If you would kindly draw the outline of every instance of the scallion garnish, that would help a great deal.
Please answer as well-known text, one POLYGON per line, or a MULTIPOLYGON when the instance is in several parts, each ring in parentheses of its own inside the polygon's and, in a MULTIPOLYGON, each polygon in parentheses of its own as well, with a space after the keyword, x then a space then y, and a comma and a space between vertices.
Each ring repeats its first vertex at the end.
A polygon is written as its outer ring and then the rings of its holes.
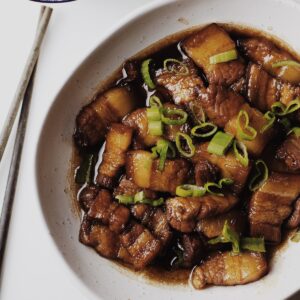
POLYGON ((168 125, 182 125, 186 123, 188 116, 188 115, 184 110, 180 109, 163 109, 162 112, 161 118, 163 123, 167 124, 168 125), (177 116, 177 118, 176 119, 170 118, 172 116, 177 116))
POLYGON ((251 237, 246 237, 241 239, 241 248, 243 249, 252 251, 257 252, 266 252, 264 239, 263 237, 259 238, 251 237))
POLYGON ((153 206, 159 206, 163 204, 165 199, 161 198, 155 200, 147 199, 145 196, 145 195, 144 191, 140 191, 133 196, 125 195, 118 195, 115 197, 118 201, 120 204, 129 205, 141 203, 143 204, 147 204, 153 206))
POLYGON ((274 114, 280 116, 282 116, 286 113, 284 113, 286 108, 284 104, 278 101, 273 104, 272 103, 271 109, 273 113, 274 114))
POLYGON ((176 59, 172 58, 169 58, 164 60, 163 65, 164 69, 170 71, 168 72, 173 72, 177 73, 181 75, 187 75, 189 74, 189 70, 187 66, 185 65, 180 61, 176 59), (174 68, 174 64, 170 69, 167 65, 171 63, 180 65, 181 69, 182 70, 178 71, 174 68))
POLYGON ((207 151, 210 153, 215 154, 221 156, 225 154, 225 153, 231 145, 233 140, 233 136, 227 133, 226 133, 219 131, 213 136, 213 137, 208 146, 207 151))
POLYGON ((238 54, 236 50, 237 49, 233 49, 228 51, 220 53, 210 57, 209 60, 210 64, 215 64, 222 63, 234 60, 238 58, 238 54))
POLYGON ((268 168, 264 161, 262 160, 257 160, 255 163, 256 173, 252 178, 250 181, 249 186, 250 191, 255 191, 261 187, 265 182, 268 178, 269 173, 268 168))
POLYGON ((143 62, 141 68, 141 73, 144 81, 147 86, 151 89, 155 89, 155 85, 151 78, 150 71, 150 64, 152 60, 153 59, 148 59, 144 61, 143 62))
POLYGON ((284 61, 279 61, 275 63, 272 64, 272 68, 275 68, 289 66, 300 67, 300 64, 297 62, 293 60, 282 60, 284 61))
POLYGON ((176 142, 176 146, 179 152, 182 156, 190 158, 191 157, 195 154, 195 147, 193 143, 191 138, 187 134, 179 132, 178 133, 177 131, 175 140, 176 142), (188 149, 188 151, 185 150, 182 146, 182 141, 183 139, 188 149))
POLYGON ((264 118, 268 121, 267 122, 260 130, 260 133, 263 133, 272 127, 276 119, 275 114, 273 112, 269 111, 264 114, 264 118))
POLYGON ((147 111, 148 129, 148 133, 151 135, 157 136, 161 136, 163 133, 163 128, 161 118, 161 112, 159 107, 155 106, 151 106, 149 109, 148 107, 146 113, 147 111))
POLYGON ((206 190, 204 187, 200 187, 195 185, 187 184, 183 185, 177 186, 176 191, 176 195, 180 197, 199 197, 203 196, 206 192, 206 190))
POLYGON ((200 137, 205 138, 210 136, 216 133, 217 129, 218 129, 217 126, 212 123, 208 122, 204 122, 206 123, 201 123, 201 124, 196 126, 192 128, 191 133, 192 135, 196 137, 200 137))
POLYGON ((161 119, 161 113, 159 107, 155 106, 151 106, 150 108, 147 108, 147 117, 148 121, 160 121, 161 119))
POLYGON ((247 167, 249 163, 248 152, 246 147, 244 143, 240 142, 241 141, 234 140, 233 144, 233 148, 235 156, 240 163, 245 167, 247 167))
POLYGON ((208 241, 208 244, 212 244, 225 243, 231 243, 232 245, 232 250, 234 253, 238 253, 240 252, 239 241, 239 235, 228 225, 228 221, 226 220, 223 227, 221 235, 215 238, 208 241))
POLYGON ((289 102, 287 106, 285 111, 285 115, 290 114, 296 111, 300 108, 300 98, 296 98, 296 99, 289 102))
POLYGON ((160 98, 154 95, 152 95, 149 100, 149 104, 151 107, 155 107, 162 108, 162 104, 160 98))
POLYGON ((300 137, 300 127, 295 127, 291 129, 288 133, 288 135, 291 134, 295 134, 297 138, 300 137))
POLYGON ((77 184, 81 184, 90 183, 93 181, 94 170, 95 160, 95 155, 93 154, 87 154, 86 156, 85 154, 79 168, 76 170, 75 181, 77 184))
POLYGON ((234 183, 234 182, 232 179, 228 178, 221 178, 218 183, 211 182, 207 182, 204 186, 205 190, 210 194, 220 196, 224 196, 224 194, 219 191, 222 190, 225 185, 230 185, 234 183))
POLYGON ((296 111, 300 108, 300 99, 298 98, 296 98, 288 103, 288 105, 286 106, 282 103, 278 101, 274 103, 271 107, 272 112, 276 115, 280 116, 284 116, 292 113, 296 111))
POLYGON ((239 139, 247 141, 251 141, 255 139, 257 135, 257 131, 252 127, 249 124, 249 116, 246 110, 241 110, 238 115, 237 122, 237 134, 239 139))
POLYGON ((152 151, 153 157, 156 158, 159 156, 159 168, 157 168, 161 171, 163 171, 166 159, 168 155, 170 158, 174 158, 176 154, 175 149, 171 142, 162 139, 158 141, 156 146, 151 149, 152 151))

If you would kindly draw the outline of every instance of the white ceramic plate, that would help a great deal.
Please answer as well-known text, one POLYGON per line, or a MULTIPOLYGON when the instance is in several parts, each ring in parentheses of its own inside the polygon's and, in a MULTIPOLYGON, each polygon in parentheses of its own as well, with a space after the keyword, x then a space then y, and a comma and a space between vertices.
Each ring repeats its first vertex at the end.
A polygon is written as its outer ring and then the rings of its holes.
POLYGON ((229 287, 212 287, 198 292, 187 286, 170 286, 149 283, 146 279, 119 268, 113 263, 99 256, 92 250, 78 243, 79 219, 73 211, 68 176, 72 147, 72 136, 75 118, 82 105, 87 103, 100 81, 105 79, 127 58, 159 39, 192 26, 215 22, 234 22, 264 30, 279 37, 291 45, 295 50, 300 49, 299 29, 300 25, 300 7, 295 2, 287 0, 201 0, 187 0, 185 1, 158 1, 137 11, 125 19, 108 34, 105 40, 99 41, 99 45, 66 82, 54 101, 43 126, 37 151, 36 170, 36 180, 43 214, 57 248, 64 259, 61 269, 66 271, 66 276, 73 278, 78 288, 84 290, 91 299, 187 299, 283 299, 300 288, 299 278, 300 262, 299 256, 300 244, 290 243, 276 258, 269 275, 257 282, 243 286, 229 287))

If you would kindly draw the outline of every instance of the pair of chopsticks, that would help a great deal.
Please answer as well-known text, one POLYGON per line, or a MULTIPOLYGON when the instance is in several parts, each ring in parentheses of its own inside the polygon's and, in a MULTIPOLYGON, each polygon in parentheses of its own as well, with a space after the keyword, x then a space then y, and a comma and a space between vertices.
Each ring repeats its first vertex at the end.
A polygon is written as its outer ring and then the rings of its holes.
POLYGON ((12 103, 0 137, 0 164, 2 159, 5 149, 21 104, 22 104, 13 151, 5 193, 0 220, 0 278, 3 268, 3 261, 5 250, 13 204, 17 182, 20 163, 28 116, 33 86, 36 67, 41 45, 49 23, 52 11, 53 8, 42 6, 39 18, 36 35, 26 64, 13 101, 12 103))

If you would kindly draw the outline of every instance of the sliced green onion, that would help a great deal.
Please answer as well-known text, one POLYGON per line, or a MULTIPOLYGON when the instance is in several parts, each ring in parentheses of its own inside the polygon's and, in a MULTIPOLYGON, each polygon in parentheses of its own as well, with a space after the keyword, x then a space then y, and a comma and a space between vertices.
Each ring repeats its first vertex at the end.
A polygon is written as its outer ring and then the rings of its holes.
POLYGON ((228 225, 228 221, 226 220, 223 227, 221 235, 219 237, 212 239, 207 242, 210 244, 227 243, 231 243, 232 245, 232 250, 234 253, 238 253, 240 252, 239 241, 239 235, 228 225))
POLYGON ((300 67, 300 64, 297 62, 293 60, 282 60, 284 61, 279 61, 273 64, 272 63, 272 68, 275 68, 287 66, 291 66, 300 67))
POLYGON ((249 126, 249 116, 246 110, 241 110, 238 115, 237 124, 237 134, 240 139, 248 141, 251 141, 255 139, 257 135, 257 132, 253 127, 249 126), (244 121, 243 119, 244 117, 244 121))
POLYGON ((169 158, 173 158, 176 156, 176 152, 174 147, 172 143, 166 140, 162 140, 164 139, 158 141, 156 146, 151 149, 154 158, 160 157, 159 162, 159 168, 157 168, 161 171, 163 171, 165 163, 167 156, 171 157, 169 158))
POLYGON ((285 111, 285 115, 290 114, 296 111, 300 108, 300 99, 298 98, 296 98, 296 99, 289 102, 287 106, 285 111))
POLYGON ((210 153, 215 154, 221 156, 225 154, 225 153, 231 145, 233 141, 233 136, 229 134, 219 131, 213 136, 213 137, 208 146, 207 151, 210 153))
POLYGON ((168 125, 182 125, 186 123, 188 116, 188 114, 184 111, 180 109, 163 109, 163 112, 161 116, 162 122, 168 125), (179 118, 174 119, 167 117, 169 116, 176 116, 181 118, 179 118), (166 116, 164 115, 165 113, 166 115, 166 116))
POLYGON ((139 203, 145 199, 145 195, 144 191, 141 191, 135 194, 133 199, 134 201, 134 203, 139 203))
POLYGON ((77 184, 81 184, 90 183, 93 181, 94 169, 96 155, 92 154, 86 154, 88 155, 84 155, 81 163, 79 168, 76 170, 75 181, 77 184))
POLYGON ((186 184, 184 185, 177 186, 176 191, 176 195, 180 197, 199 197, 203 196, 206 192, 206 190, 204 187, 200 187, 195 185, 186 184))
POLYGON ((288 135, 294 133, 298 139, 299 136, 300 138, 300 127, 295 127, 291 129, 288 133, 288 135))
POLYGON ((220 196, 224 196, 224 194, 218 191, 221 190, 225 185, 230 185, 234 183, 234 182, 232 179, 228 178, 224 178, 220 180, 219 181, 218 183, 208 182, 204 185, 204 187, 209 194, 220 196), (215 191, 216 189, 217 191, 215 191))
POLYGON ((159 107, 155 106, 152 106, 146 110, 148 122, 151 121, 160 121, 161 119, 161 113, 159 107))
POLYGON ((149 100, 149 103, 151 107, 156 107, 161 108, 162 106, 162 104, 160 98, 154 95, 152 95, 149 100))
POLYGON ((264 238, 262 238, 246 237, 241 239, 241 248, 244 249, 256 252, 266 252, 264 238))
POLYGON ((256 170, 256 174, 254 175, 250 181, 249 186, 250 191, 255 191, 261 187, 265 182, 268 178, 269 174, 268 168, 264 161, 262 160, 257 160, 255 163, 256 170))
POLYGON ((245 167, 247 167, 249 163, 248 152, 246 147, 244 143, 240 142, 241 141, 234 140, 233 144, 233 148, 235 156, 240 163, 245 167))
POLYGON ((187 66, 182 62, 176 59, 170 58, 164 60, 163 65, 164 69, 170 71, 170 72, 174 72, 183 75, 187 75, 189 74, 189 70, 187 66), (178 64, 182 67, 182 71, 178 71, 174 69, 174 66, 171 67, 171 69, 167 67, 169 63, 173 63, 178 64))
POLYGON ((160 121, 152 121, 148 122, 148 133, 151 135, 155 136, 159 136, 163 135, 163 129, 162 122, 160 121))
POLYGON ((273 104, 272 103, 271 110, 275 115, 281 116, 285 115, 285 110, 286 108, 284 104, 278 101, 273 104))
POLYGON ((263 133, 272 127, 276 119, 275 114, 273 112, 269 111, 264 114, 264 117, 267 121, 267 123, 261 128, 260 133, 263 133))
POLYGON ((193 136, 205 138, 206 137, 208 137, 216 133, 217 129, 218 129, 217 126, 212 123, 206 122, 192 128, 191 133, 193 136))
POLYGON ((151 89, 155 89, 155 85, 151 78, 149 66, 152 60, 153 59, 148 59, 144 61, 143 62, 141 67, 141 71, 143 79, 146 85, 151 89))
POLYGON ((215 55, 210 57, 209 60, 210 64, 216 64, 230 61, 234 60, 238 58, 238 54, 236 50, 237 49, 234 49, 221 53, 215 55))
POLYGON ((115 197, 119 202, 120 204, 129 205, 129 204, 133 204, 134 202, 134 198, 133 196, 123 195, 118 195, 115 197))
POLYGON ((177 131, 175 140, 176 142, 176 146, 180 154, 184 156, 184 157, 188 157, 188 158, 192 157, 195 153, 195 147, 193 143, 191 138, 186 134, 184 133, 178 132, 177 131), (189 149, 189 151, 185 151, 182 146, 181 143, 181 139, 183 139, 184 140, 186 144, 189 149))
POLYGON ((293 242, 297 242, 296 243, 300 242, 300 231, 296 231, 291 238, 292 243, 293 242))

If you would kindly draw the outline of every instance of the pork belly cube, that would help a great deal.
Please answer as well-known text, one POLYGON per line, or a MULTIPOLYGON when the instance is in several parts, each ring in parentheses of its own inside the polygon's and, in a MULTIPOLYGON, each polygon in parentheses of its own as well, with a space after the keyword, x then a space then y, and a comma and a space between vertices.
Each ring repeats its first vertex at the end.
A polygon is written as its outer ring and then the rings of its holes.
POLYGON ((99 192, 99 188, 93 185, 89 185, 91 186, 87 186, 82 190, 80 191, 79 198, 79 202, 81 209, 85 211, 85 212, 89 210, 90 207, 94 201, 97 196, 99 192))
POLYGON ((223 196, 213 195, 208 195, 201 197, 177 197, 171 198, 166 201, 167 215, 168 220, 170 225, 175 229, 179 231, 187 233, 191 232, 195 229, 197 221, 200 219, 221 214, 226 212, 236 205, 238 201, 237 197, 230 194, 227 194, 223 196))
POLYGON ((297 197, 299 198, 295 201, 292 214, 291 214, 286 223, 286 227, 290 229, 294 229, 298 227, 300 224, 300 197, 297 197))
POLYGON ((199 266, 195 268, 192 274, 192 284, 197 289, 202 289, 207 285, 228 286, 237 285, 241 285, 256 281, 265 275, 269 271, 265 257, 261 253, 253 252, 245 252, 234 255, 230 252, 225 252, 221 253, 219 252, 212 255, 199 266))
POLYGON ((185 159, 166 160, 165 165, 163 171, 159 171, 158 167, 159 165, 159 159, 153 159, 151 153, 143 150, 135 150, 127 153, 127 162, 126 166, 127 178, 132 179, 135 184, 142 188, 150 189, 155 191, 162 192, 168 192, 174 194, 177 186, 185 183, 188 178, 190 168, 188 163, 185 159))
POLYGON ((111 123, 120 121, 124 116, 133 111, 136 106, 136 96, 129 88, 123 87, 116 87, 106 91, 103 93, 98 95, 95 100, 86 106, 81 110, 76 118, 76 126, 74 135, 74 139, 77 145, 81 147, 92 147, 97 145, 104 140, 107 131, 111 123))
POLYGON ((206 27, 187 38, 183 43, 183 47, 189 57, 194 61, 196 65, 203 69, 207 77, 210 84, 213 84, 229 86, 243 76, 246 67, 240 59, 218 64, 210 64, 210 57, 236 48, 235 42, 230 37, 226 31, 216 24, 213 24, 206 27))
POLYGON ((128 231, 123 233, 120 237, 120 241, 121 245, 118 255, 120 259, 133 265, 133 267, 137 270, 143 269, 153 261, 158 255, 160 251, 161 247, 160 241, 153 236, 148 229, 143 226, 139 224, 134 224, 128 231))
POLYGON ((236 116, 229 121, 224 128, 225 132, 229 133, 236 137, 236 139, 244 143, 247 148, 248 152, 255 157, 259 157, 263 151, 265 147, 274 135, 274 130, 271 128, 261 133, 261 129, 267 124, 267 120, 264 117, 262 113, 258 110, 249 106, 248 104, 244 104, 241 108, 242 110, 246 111, 249 117, 249 126, 253 127, 257 132, 255 139, 250 141, 241 139, 238 133, 238 116, 236 116))
POLYGON ((222 156, 215 155, 208 152, 207 150, 209 143, 207 142, 200 144, 196 145, 196 149, 195 154, 192 158, 193 163, 196 164, 202 160, 206 160, 210 162, 210 163, 218 168, 219 172, 223 178, 230 178, 235 182, 230 187, 235 194, 241 192, 247 180, 249 174, 251 170, 251 163, 245 168, 236 158, 232 150, 231 151, 222 156))
POLYGON ((260 65, 270 74, 286 82, 294 84, 300 84, 300 68, 293 66, 287 66, 274 68, 272 65, 277 62, 289 60, 296 60, 290 54, 282 49, 278 48, 274 43, 262 37, 258 38, 257 37, 244 39, 239 41, 240 48, 247 57, 251 60, 260 65))
POLYGON ((208 182, 216 182, 219 176, 219 168, 207 160, 205 159, 200 159, 196 162, 194 171, 195 177, 195 182, 197 186, 203 186, 208 182))
POLYGON ((265 240, 272 242, 280 242, 281 238, 281 226, 284 220, 291 214, 293 202, 294 202, 300 193, 300 175, 272 172, 267 180, 253 195, 250 201, 249 208, 250 231, 252 236, 261 236, 265 238, 265 240))
POLYGON ((205 93, 202 93, 199 97, 199 101, 203 109, 211 122, 218 126, 223 128, 233 117, 237 116, 241 108, 245 102, 242 96, 228 89, 221 86, 214 85, 210 85, 207 89, 205 93))
POLYGON ((121 169, 121 168, 125 166, 126 160, 126 153, 131 144, 133 131, 130 127, 117 123, 112 124, 106 137, 106 141, 105 148, 102 159, 98 169, 97 179, 97 183, 102 186, 108 188, 112 188, 121 169))
POLYGON ((159 70, 156 75, 156 81, 159 86, 164 88, 173 100, 175 104, 186 104, 193 100, 197 99, 198 96, 201 90, 204 86, 202 81, 198 74, 197 70, 191 60, 184 60, 181 64, 175 63, 171 63, 168 65, 169 69, 159 70))

